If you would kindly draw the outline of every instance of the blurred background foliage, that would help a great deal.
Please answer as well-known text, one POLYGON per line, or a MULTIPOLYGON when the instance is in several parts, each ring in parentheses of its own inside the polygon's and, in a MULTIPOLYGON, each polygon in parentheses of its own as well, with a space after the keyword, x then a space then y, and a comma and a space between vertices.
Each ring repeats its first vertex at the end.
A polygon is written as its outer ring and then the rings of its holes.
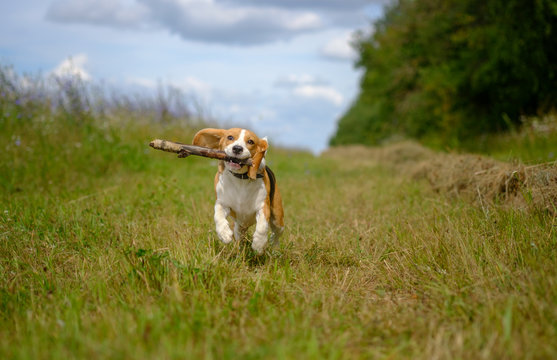
POLYGON ((99 178, 122 171, 144 171, 154 163, 149 161, 148 142, 156 136, 176 141, 186 141, 191 138, 197 129, 208 124, 209 115, 199 112, 196 100, 169 86, 160 85, 157 90, 147 93, 124 93, 101 84, 84 81, 78 76, 52 76, 18 74, 11 66, 0 65, 0 142, 3 150, 0 154, 0 200, 15 194, 39 190, 46 192, 71 191, 89 186, 99 178))
POLYGON ((373 145, 401 137, 418 139, 431 146, 472 148, 481 147, 487 135, 515 131, 535 118, 539 118, 555 112, 557 101, 557 0, 397 0, 388 7, 383 17, 373 25, 373 33, 358 33, 355 43, 360 55, 357 66, 364 70, 359 96, 339 121, 337 132, 330 141, 331 145, 356 143, 373 145))

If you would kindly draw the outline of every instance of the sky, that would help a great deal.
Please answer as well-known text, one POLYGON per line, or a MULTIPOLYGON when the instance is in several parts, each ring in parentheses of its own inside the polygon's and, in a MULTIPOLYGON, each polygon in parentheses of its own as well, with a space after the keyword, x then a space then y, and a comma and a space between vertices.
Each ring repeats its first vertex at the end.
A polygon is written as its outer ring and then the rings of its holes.
POLYGON ((78 73, 85 81, 102 82, 116 88, 155 91, 160 84, 176 87, 192 98, 224 127, 246 127, 269 139, 270 144, 307 149, 317 154, 325 149, 336 128, 336 123, 357 96, 361 71, 353 66, 358 56, 349 44, 356 30, 372 31, 372 22, 381 16, 386 0, 20 0, 0 2, 0 63, 13 66, 19 73, 50 74, 78 73))

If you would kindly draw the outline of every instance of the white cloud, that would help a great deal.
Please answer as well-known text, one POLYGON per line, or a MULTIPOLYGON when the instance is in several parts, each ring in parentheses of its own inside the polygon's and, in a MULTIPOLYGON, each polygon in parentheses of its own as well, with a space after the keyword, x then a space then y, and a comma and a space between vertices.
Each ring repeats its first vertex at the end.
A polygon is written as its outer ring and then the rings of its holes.
POLYGON ((320 16, 313 12, 307 11, 294 11, 272 7, 242 6, 228 2, 223 2, 204 0, 167 0, 163 1, 155 0, 138 0, 150 10, 152 19, 169 30, 185 39, 200 41, 241 45, 249 45, 260 44, 290 38, 298 34, 319 29, 323 26, 320 16))
POLYGON ((320 50, 321 55, 327 58, 337 60, 347 60, 354 61, 357 57, 357 53, 355 49, 350 45, 353 40, 353 33, 347 32, 341 36, 333 38, 323 46, 320 50))
POLYGON ((328 101, 332 103, 337 106, 343 105, 344 98, 337 90, 331 87, 327 86, 306 85, 302 85, 294 88, 293 93, 298 96, 306 98, 315 99, 323 99, 328 101))
POLYGON ((290 19, 285 19, 284 25, 287 29, 294 30, 310 30, 319 28, 322 24, 321 19, 317 14, 313 13, 305 13, 290 19))
POLYGON ((345 98, 325 80, 319 77, 311 76, 313 75, 302 73, 304 74, 291 74, 284 76, 280 76, 274 83, 275 87, 278 87, 286 89, 296 96, 309 99, 318 99, 325 100, 337 106, 341 105, 345 98))
POLYGON ((85 66, 88 60, 87 56, 84 54, 80 54, 73 56, 69 57, 62 61, 52 72, 52 74, 59 77, 72 76, 76 76, 83 80, 87 81, 91 79, 91 77, 87 71, 85 70, 85 66))
POLYGON ((322 79, 309 74, 289 74, 284 76, 280 76, 275 82, 274 85, 277 87, 291 88, 296 87, 302 85, 327 85, 328 83, 322 79))

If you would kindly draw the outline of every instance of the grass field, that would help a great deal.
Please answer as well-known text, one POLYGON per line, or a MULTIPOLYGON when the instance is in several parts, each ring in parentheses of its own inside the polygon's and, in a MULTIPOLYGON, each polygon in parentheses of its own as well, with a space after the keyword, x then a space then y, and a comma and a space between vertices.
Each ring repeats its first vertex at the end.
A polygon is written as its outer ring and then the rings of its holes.
POLYGON ((548 213, 522 211, 493 206, 488 211, 472 202, 435 193, 425 181, 416 181, 380 160, 362 163, 348 152, 342 160, 270 147, 268 162, 276 173, 285 204, 287 227, 278 250, 257 258, 248 244, 222 245, 213 230, 212 210, 215 196, 211 181, 217 166, 212 160, 196 158, 178 159, 172 155, 148 149, 147 143, 155 137, 188 142, 193 130, 175 125, 113 124, 91 121, 72 122, 65 118, 18 117, 17 109, 3 107, 0 123, 0 359, 118 358, 297 359, 347 358, 474 359, 514 358, 522 360, 557 357, 557 250, 556 219, 548 213))

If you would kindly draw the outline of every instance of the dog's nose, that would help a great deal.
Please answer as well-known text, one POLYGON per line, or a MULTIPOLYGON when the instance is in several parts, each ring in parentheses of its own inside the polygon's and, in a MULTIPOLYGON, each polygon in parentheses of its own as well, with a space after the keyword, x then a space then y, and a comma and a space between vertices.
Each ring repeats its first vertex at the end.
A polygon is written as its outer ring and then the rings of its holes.
POLYGON ((238 155, 242 153, 243 151, 243 147, 238 145, 234 145, 236 146, 233 146, 232 150, 234 154, 238 155))

